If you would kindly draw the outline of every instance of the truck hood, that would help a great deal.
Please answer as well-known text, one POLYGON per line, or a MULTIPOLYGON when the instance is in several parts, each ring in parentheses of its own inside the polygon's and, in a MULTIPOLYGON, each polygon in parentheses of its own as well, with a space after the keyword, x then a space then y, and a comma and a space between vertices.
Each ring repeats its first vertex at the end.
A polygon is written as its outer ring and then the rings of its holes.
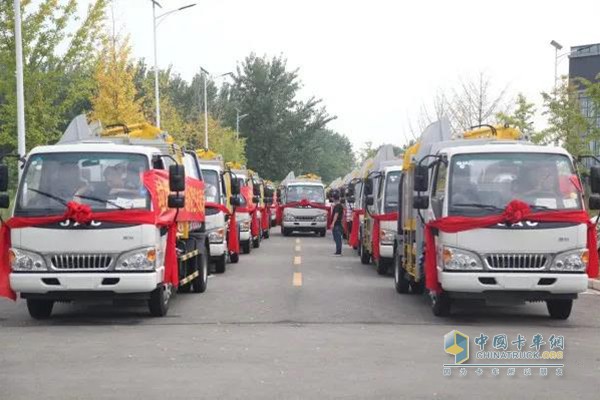
POLYGON ((212 230, 222 228, 225 226, 225 217, 223 212, 221 212, 214 214, 205 216, 205 222, 206 230, 212 230))

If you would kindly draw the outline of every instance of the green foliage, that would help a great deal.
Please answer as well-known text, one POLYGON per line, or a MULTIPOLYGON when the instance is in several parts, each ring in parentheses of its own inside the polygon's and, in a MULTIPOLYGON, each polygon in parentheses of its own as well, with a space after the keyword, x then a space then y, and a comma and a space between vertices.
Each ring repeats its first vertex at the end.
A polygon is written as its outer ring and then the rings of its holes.
POLYGON ((578 96, 578 92, 576 86, 565 77, 552 93, 542 93, 544 101, 544 110, 543 114, 548 117, 548 128, 544 129, 535 139, 538 143, 544 144, 559 143, 574 156, 589 154, 589 150, 588 143, 592 140, 598 140, 597 133, 590 129, 590 122, 581 112, 578 96))
POLYGON ((517 96, 515 107, 513 112, 509 114, 508 113, 500 112, 495 116, 500 124, 506 124, 518 128, 525 136, 533 139, 534 140, 539 140, 539 134, 536 134, 533 121, 536 111, 535 104, 528 102, 526 98, 523 94, 519 93, 517 96))
MULTIPOLYGON (((58 139, 72 118, 77 115, 90 109, 90 101, 94 87, 93 73, 94 69, 95 53, 102 32, 106 0, 96 0, 92 2, 84 20, 78 23, 76 16, 78 1, 43 0, 38 2, 22 1, 22 15, 26 124, 27 148, 53 142, 58 139)), ((16 147, 16 96, 14 18, 12 1, 2 1, 0 5, 0 145, 13 152, 16 147)))

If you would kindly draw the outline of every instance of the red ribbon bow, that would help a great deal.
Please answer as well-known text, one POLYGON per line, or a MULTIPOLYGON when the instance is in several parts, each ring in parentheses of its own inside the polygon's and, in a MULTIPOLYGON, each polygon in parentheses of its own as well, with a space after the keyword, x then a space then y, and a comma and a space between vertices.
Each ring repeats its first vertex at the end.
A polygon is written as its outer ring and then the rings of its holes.
POLYGON ((64 215, 64 218, 74 221, 80 224, 86 224, 92 221, 92 211, 90 206, 86 204, 82 204, 77 202, 71 201, 67 203, 67 208, 64 215))

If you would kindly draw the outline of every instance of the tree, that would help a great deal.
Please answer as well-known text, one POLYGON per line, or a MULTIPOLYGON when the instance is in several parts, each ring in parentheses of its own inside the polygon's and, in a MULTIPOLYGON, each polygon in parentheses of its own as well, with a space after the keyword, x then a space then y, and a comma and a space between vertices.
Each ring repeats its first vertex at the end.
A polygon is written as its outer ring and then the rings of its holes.
POLYGON ((501 124, 506 124, 518 128, 525 136, 534 140, 539 140, 537 135, 535 134, 534 121, 533 121, 536 111, 535 104, 528 102, 525 96, 521 92, 517 96, 515 110, 511 113, 499 112, 496 117, 501 124))
POLYGON ((109 40, 105 40, 104 46, 100 53, 95 72, 96 86, 96 93, 92 100, 93 112, 93 117, 100 120, 106 125, 118 123, 130 124, 145 121, 141 109, 141 100, 136 98, 136 88, 134 82, 135 70, 130 58, 131 52, 128 37, 122 40, 114 36, 109 40))
POLYGON ((536 139, 540 143, 544 144, 555 143, 560 144, 568 150, 572 155, 576 156, 589 153, 588 143, 597 138, 594 132, 590 132, 590 124, 588 120, 581 112, 579 103, 577 87, 567 78, 563 78, 559 86, 551 93, 542 93, 544 104, 544 110, 543 115, 548 116, 548 128, 544 129, 536 139))
POLYGON ((359 164, 363 164, 366 160, 375 156, 379 148, 374 148, 373 145, 372 141, 366 141, 363 146, 358 152, 358 162, 359 164))
POLYGON ((318 138, 319 146, 317 152, 313 154, 313 158, 316 162, 312 170, 300 170, 299 173, 313 172, 320 176, 324 182, 330 182, 337 177, 344 176, 348 173, 355 167, 356 161, 350 140, 345 136, 330 130, 323 130, 318 133, 318 138))
MULTIPOLYGON (((102 33, 106 6, 106 0, 95 0, 89 5, 86 16, 81 22, 77 21, 78 0, 59 1, 53 0, 42 0, 34 2, 22 1, 25 102, 26 134, 27 148, 56 141, 74 116, 90 110, 90 100, 94 87, 93 73, 96 50, 102 33)), ((9 150, 16 150, 16 101, 14 24, 13 5, 11 1, 2 1, 0 5, 0 144, 9 150)))

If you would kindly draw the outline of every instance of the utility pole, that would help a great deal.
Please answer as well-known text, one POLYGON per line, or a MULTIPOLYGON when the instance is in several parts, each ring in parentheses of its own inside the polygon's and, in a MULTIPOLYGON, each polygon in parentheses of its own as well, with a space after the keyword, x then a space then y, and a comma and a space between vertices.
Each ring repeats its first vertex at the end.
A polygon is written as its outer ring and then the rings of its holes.
POLYGON ((160 109, 159 81, 159 76, 157 54, 157 25, 156 8, 157 4, 161 9, 162 7, 160 4, 153 0, 152 0, 153 14, 153 39, 154 61, 155 89, 156 127, 161 128, 160 109))
POLYGON ((204 111, 205 133, 205 149, 207 150, 209 149, 208 136, 208 118, 207 95, 207 76, 210 74, 204 68, 200 67, 202 75, 203 75, 203 89, 204 107, 204 111))
POLYGON ((240 114, 240 110, 236 108, 236 138, 239 138, 239 124, 241 120, 249 115, 248 113, 241 115, 240 114))
MULTIPOLYGON (((23 60, 21 20, 20 0, 14 0, 15 33, 16 70, 16 84, 17 106, 17 122, 18 144, 18 152, 19 158, 25 157, 26 153, 25 115, 24 94, 23 69, 23 60)), ((19 177, 21 176, 22 172, 21 167, 18 167, 19 177)))

